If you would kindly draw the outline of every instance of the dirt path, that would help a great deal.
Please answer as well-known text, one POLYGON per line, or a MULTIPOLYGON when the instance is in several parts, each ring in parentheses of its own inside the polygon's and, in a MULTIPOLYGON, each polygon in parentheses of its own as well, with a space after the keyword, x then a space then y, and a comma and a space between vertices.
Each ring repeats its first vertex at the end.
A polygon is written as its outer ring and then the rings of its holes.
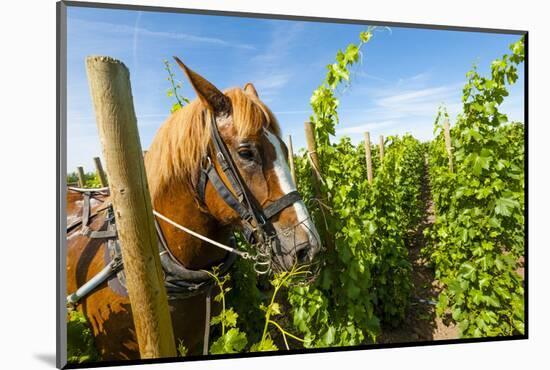
POLYGON ((413 267, 412 280, 414 285, 411 305, 402 324, 396 328, 382 328, 382 334, 378 339, 379 343, 395 343, 427 341, 458 338, 458 330, 455 325, 437 317, 435 313, 435 302, 441 289, 440 285, 435 279, 433 269, 428 266, 428 262, 421 255, 420 250, 425 244, 423 232, 426 228, 433 224, 435 219, 433 203, 432 199, 426 160, 424 168, 422 195, 425 217, 414 232, 409 241, 409 258, 413 267))

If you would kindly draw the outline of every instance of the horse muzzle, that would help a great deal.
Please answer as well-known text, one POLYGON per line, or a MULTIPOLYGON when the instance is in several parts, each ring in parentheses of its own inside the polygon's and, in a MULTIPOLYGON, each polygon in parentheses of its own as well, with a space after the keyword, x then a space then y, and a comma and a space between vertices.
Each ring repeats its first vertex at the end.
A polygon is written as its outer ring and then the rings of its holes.
POLYGON ((321 248, 320 239, 315 229, 310 220, 305 220, 289 228, 280 228, 276 223, 274 226, 277 231, 278 244, 274 249, 274 259, 273 268, 275 272, 284 271, 290 271, 294 266, 307 265, 314 263, 321 248))

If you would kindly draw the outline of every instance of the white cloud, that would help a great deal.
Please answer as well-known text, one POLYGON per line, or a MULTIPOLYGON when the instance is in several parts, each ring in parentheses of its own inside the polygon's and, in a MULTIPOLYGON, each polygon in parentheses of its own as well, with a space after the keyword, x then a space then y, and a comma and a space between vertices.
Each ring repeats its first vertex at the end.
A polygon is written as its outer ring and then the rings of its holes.
MULTIPOLYGON (((355 144, 362 140, 365 131, 369 131, 372 137, 395 135, 401 135, 409 133, 421 140, 429 140, 433 138, 433 126, 438 107, 441 105, 445 106, 451 118, 451 125, 462 110, 462 93, 463 81, 444 85, 436 85, 430 84, 429 73, 421 73, 411 77, 399 79, 395 82, 376 89, 371 87, 360 89, 369 103, 368 107, 361 109, 351 108, 339 110, 341 123, 350 122, 350 124, 336 126, 336 137, 349 136, 355 144)), ((506 98, 499 110, 507 115, 510 121, 523 121, 524 101, 520 86, 511 86, 510 91, 510 96, 506 98)))
POLYGON ((453 118, 461 108, 461 92, 462 82, 452 83, 444 85, 436 85, 430 84, 430 74, 426 71, 409 77, 399 78, 392 83, 386 82, 379 88, 359 88, 360 92, 368 102, 368 106, 363 109, 348 108, 339 111, 341 122, 351 122, 346 125, 339 125, 336 130, 336 136, 350 136, 355 143, 363 139, 364 132, 369 131, 372 137, 410 133, 421 140, 427 140, 432 138, 433 123, 439 106, 444 105, 453 118))
POLYGON ((290 78, 290 73, 277 73, 279 74, 274 74, 263 78, 256 81, 256 87, 264 89, 277 89, 285 86, 290 78))
POLYGON ((378 99, 376 103, 381 106, 386 107, 393 107, 406 104, 415 104, 419 103, 432 102, 435 100, 443 100, 451 95, 455 95, 456 91, 456 85, 452 85, 450 86, 443 86, 412 90, 407 90, 378 99))
POLYGON ((252 74, 251 80, 255 85, 262 100, 267 103, 271 101, 273 97, 277 96, 281 90, 287 86, 288 82, 292 79, 294 72, 289 66, 288 62, 291 46, 305 26, 303 22, 296 22, 290 23, 286 22, 274 21, 269 43, 268 43, 263 51, 250 59, 251 64, 252 74))
POLYGON ((404 78, 402 78, 398 79, 397 84, 398 86, 401 85, 409 86, 410 87, 414 85, 420 85, 424 84, 428 81, 431 76, 432 75, 428 72, 422 72, 415 75, 404 78))
POLYGON ((98 32, 116 33, 119 38, 121 34, 133 37, 132 38, 134 45, 137 43, 137 37, 140 36, 164 38, 197 43, 203 43, 226 47, 230 47, 244 49, 252 50, 256 49, 252 45, 232 42, 224 39, 187 33, 160 31, 153 31, 146 28, 137 26, 137 20, 135 26, 96 21, 88 21, 76 18, 71 18, 69 21, 71 26, 77 29, 86 29, 98 32))
POLYGON ((378 130, 382 128, 396 125, 400 122, 393 120, 386 121, 373 121, 364 123, 360 123, 355 125, 341 128, 337 127, 336 132, 336 136, 341 136, 357 134, 363 134, 367 131, 378 130))
POLYGON ((387 83, 388 81, 380 77, 373 75, 361 70, 357 70, 356 69, 352 70, 352 79, 353 81, 353 77, 364 77, 364 78, 380 82, 387 83))

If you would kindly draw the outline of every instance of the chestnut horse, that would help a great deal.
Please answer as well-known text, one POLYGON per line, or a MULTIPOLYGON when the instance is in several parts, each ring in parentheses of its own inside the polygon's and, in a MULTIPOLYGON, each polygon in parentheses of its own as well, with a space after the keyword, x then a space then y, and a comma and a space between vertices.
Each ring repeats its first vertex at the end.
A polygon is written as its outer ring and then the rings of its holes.
MULTIPOLYGON (((196 100, 172 114, 158 131, 145 157, 145 164, 153 208, 176 223, 216 241, 227 244, 233 231, 251 224, 230 206, 212 181, 200 181, 206 160, 233 195, 237 193, 216 155, 212 137, 213 123, 254 203, 261 209, 265 209, 290 193, 298 193, 289 172, 287 149, 280 137, 280 128, 274 115, 260 99, 254 86, 249 82, 243 89, 235 88, 222 92, 205 79, 188 68, 176 58, 198 96, 196 100)), ((112 285, 116 277, 104 282, 75 305, 89 320, 97 348, 103 360, 138 359, 139 355, 128 294, 112 285)), ((303 202, 299 199, 280 207, 270 220, 277 246, 269 251, 274 270, 288 270, 295 264, 311 263, 320 248, 319 236, 303 202)), ((67 291, 71 293, 98 274, 106 266, 107 244, 104 239, 89 239, 77 229, 73 228, 67 234, 67 291)), ((228 252, 203 241, 162 220, 157 220, 168 251, 178 264, 190 270, 208 269, 226 260, 228 252)), ((186 346, 190 354, 199 354, 203 344, 206 294, 202 293, 186 298, 169 299, 170 309, 175 338, 186 346)), ((107 226, 104 208, 108 198, 98 194, 91 202, 90 229, 104 230, 107 226)), ((79 218, 84 206, 80 194, 67 191, 67 225, 79 218)))

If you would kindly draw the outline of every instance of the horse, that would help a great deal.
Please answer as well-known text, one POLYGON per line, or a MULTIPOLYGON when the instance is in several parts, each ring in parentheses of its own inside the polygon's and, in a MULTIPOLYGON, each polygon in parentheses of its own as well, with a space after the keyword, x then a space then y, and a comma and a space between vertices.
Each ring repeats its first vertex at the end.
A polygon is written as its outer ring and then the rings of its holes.
MULTIPOLYGON (((281 129, 273 112, 262 102, 253 83, 223 91, 175 58, 198 97, 168 117, 158 130, 144 158, 149 189, 154 210, 166 217, 157 221, 161 252, 165 277, 173 268, 195 278, 201 271, 227 262, 232 253, 183 231, 167 219, 219 243, 231 243, 233 230, 241 230, 258 253, 256 263, 266 264, 271 271, 288 271, 295 265, 312 264, 321 248, 319 235, 290 175, 287 149, 281 137, 281 129)), ((102 360, 140 359, 132 314, 132 309, 126 292, 121 287, 122 276, 118 272, 78 301, 74 307, 88 318, 95 344, 102 360)), ((67 191, 67 222, 72 224, 67 236, 67 292, 74 292, 104 269, 112 252, 106 239, 99 238, 91 239, 81 229, 104 231, 110 227, 107 205, 109 198, 104 193, 92 194, 92 202, 87 204, 80 200, 80 192, 67 191), (88 225, 78 225, 78 217, 84 210, 89 212, 88 225)), ((193 296, 168 298, 175 340, 184 344, 190 355, 204 353, 205 332, 208 328, 205 304, 210 295, 199 289, 193 296)))

